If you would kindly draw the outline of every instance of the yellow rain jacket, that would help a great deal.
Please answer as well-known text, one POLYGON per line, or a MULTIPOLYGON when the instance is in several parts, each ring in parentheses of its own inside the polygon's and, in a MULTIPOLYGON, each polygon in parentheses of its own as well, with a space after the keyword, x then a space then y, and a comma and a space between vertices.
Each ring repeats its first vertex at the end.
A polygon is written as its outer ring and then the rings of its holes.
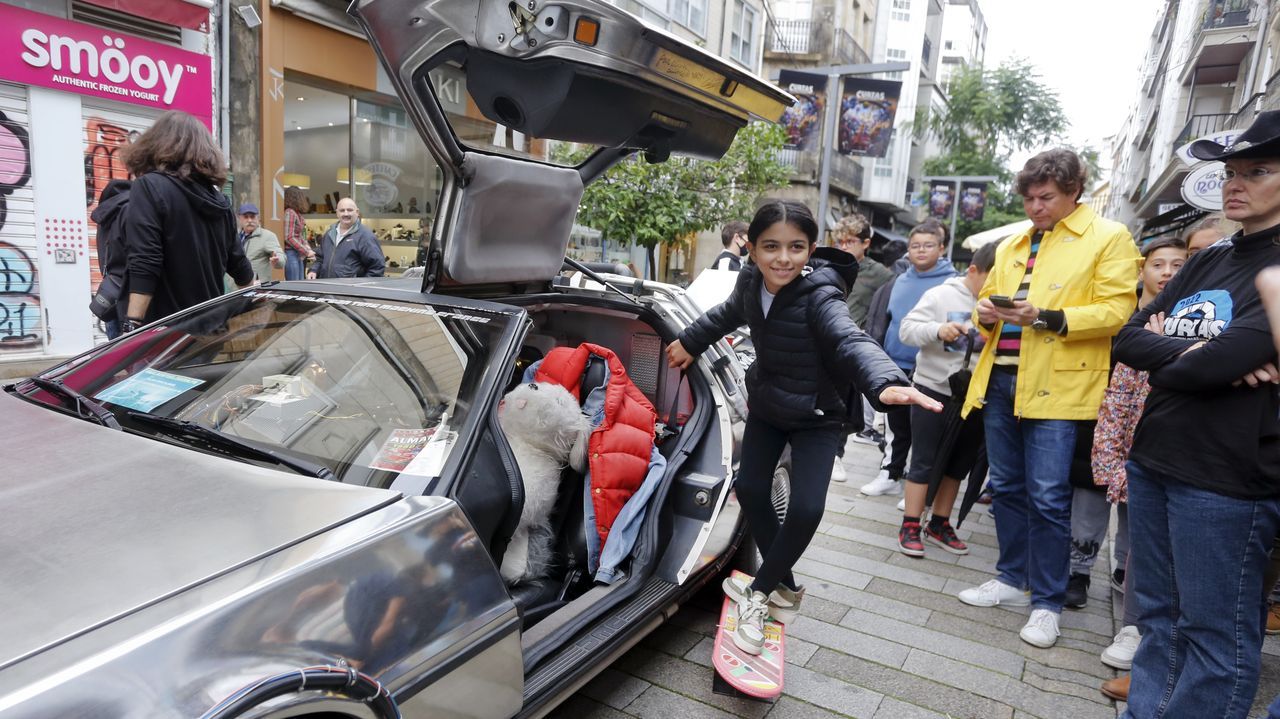
MULTIPOLYGON (((1124 225, 1101 217, 1086 205, 1080 205, 1042 238, 1027 298, 1037 308, 1065 311, 1067 334, 1023 327, 1014 408, 1015 417, 1030 419, 1095 420, 1109 379, 1111 340, 1135 310, 1141 258, 1135 243, 1124 225)), ((979 295, 979 299, 994 295, 1014 296, 1022 282, 1030 250, 1032 229, 1003 241, 996 251, 995 263, 979 295)), ((963 410, 964 415, 983 404, 994 361, 999 322, 990 332, 979 325, 975 308, 973 320, 988 340, 976 365, 963 410)))

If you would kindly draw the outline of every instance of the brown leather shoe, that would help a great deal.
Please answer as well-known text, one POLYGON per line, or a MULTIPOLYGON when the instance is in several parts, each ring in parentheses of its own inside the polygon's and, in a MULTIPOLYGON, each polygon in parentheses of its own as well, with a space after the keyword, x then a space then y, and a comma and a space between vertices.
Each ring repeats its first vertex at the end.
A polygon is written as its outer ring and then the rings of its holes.
POLYGON ((1280 634, 1280 603, 1270 605, 1267 614, 1266 634, 1271 635, 1280 634))
POLYGON ((1120 701, 1127 701, 1130 685, 1130 675, 1126 674, 1115 678, 1104 681, 1101 686, 1101 692, 1108 697, 1120 701))

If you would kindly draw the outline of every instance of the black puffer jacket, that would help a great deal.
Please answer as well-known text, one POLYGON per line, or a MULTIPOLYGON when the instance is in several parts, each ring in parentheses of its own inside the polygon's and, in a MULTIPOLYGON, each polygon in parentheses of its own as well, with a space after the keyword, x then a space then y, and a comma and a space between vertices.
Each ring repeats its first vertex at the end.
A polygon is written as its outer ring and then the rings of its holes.
POLYGON ((831 423, 861 424, 861 412, 853 392, 860 390, 877 409, 885 409, 877 397, 889 385, 909 386, 907 378, 872 339, 862 332, 850 318, 844 299, 857 274, 857 263, 849 254, 830 248, 818 248, 801 277, 784 286, 775 297, 768 317, 763 316, 760 295, 762 276, 755 264, 743 269, 730 297, 694 322, 679 338, 685 349, 695 356, 738 326, 750 325, 757 358, 747 374, 749 411, 781 429, 798 429, 831 423))

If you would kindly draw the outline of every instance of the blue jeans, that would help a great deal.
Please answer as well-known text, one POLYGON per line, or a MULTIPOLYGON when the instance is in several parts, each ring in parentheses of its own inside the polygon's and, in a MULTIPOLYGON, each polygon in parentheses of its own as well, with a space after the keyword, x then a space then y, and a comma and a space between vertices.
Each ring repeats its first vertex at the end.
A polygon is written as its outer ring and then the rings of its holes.
POLYGON ((1266 604, 1263 577, 1280 520, 1280 500, 1239 500, 1188 485, 1130 460, 1127 465, 1130 513, 1132 595, 1138 603, 1141 642, 1134 658, 1128 708, 1123 717, 1137 719, 1193 717, 1243 719, 1248 715, 1258 684, 1266 604))
POLYGON ((1016 375, 993 370, 988 385, 983 412, 990 473, 989 487, 1000 549, 996 568, 999 581, 1013 587, 1031 589, 1032 607, 1061 613, 1069 575, 1072 488, 1069 482, 1069 473, 1076 437, 1076 423, 1068 420, 1020 419, 1013 412, 1016 375))
POLYGON ((299 280, 304 278, 304 264, 301 256, 296 249, 287 248, 285 251, 286 258, 285 269, 285 280, 299 280))

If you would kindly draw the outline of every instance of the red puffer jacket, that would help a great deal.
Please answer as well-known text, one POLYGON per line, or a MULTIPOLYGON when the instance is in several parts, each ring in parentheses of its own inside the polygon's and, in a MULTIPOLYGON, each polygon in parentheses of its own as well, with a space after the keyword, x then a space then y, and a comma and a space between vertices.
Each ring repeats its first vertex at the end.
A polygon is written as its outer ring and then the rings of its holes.
POLYGON ((609 381, 606 389, 603 421, 592 431, 588 445, 592 503, 595 511, 596 527, 603 548, 615 519, 628 500, 641 485, 648 471, 655 430, 656 411, 648 400, 629 378, 623 365, 614 352, 598 345, 585 343, 576 348, 562 347, 552 350, 542 361, 536 373, 535 381, 557 383, 564 387, 581 402, 580 384, 590 356, 595 355, 605 360, 609 369, 609 381))

